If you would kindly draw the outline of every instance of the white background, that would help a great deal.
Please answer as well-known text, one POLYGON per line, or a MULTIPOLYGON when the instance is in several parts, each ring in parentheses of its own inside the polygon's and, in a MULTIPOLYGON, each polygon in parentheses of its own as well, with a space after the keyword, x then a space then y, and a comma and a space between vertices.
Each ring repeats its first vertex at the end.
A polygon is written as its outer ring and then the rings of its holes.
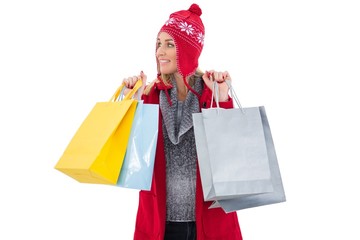
MULTIPOLYGON (((0 155, 0 239, 109 239, 132 239, 138 200, 138 191, 102 185, 81 184, 53 168, 80 124, 97 101, 107 101, 124 77, 135 75, 142 70, 149 76, 149 81, 155 77, 155 42, 156 34, 171 12, 188 8, 193 1, 158 0, 108 1, 63 0, 59 1, 34 1, 0 0, 0 155)), ((272 131, 288 202, 238 211, 238 215, 244 238, 248 240, 275 239, 279 240, 316 239, 360 239, 359 226, 359 152, 360 118, 359 114, 360 46, 360 9, 355 0, 249 1, 213 1, 197 0, 203 11, 202 18, 206 28, 205 46, 200 61, 201 70, 228 70, 232 76, 235 88, 243 106, 265 105, 272 131)))

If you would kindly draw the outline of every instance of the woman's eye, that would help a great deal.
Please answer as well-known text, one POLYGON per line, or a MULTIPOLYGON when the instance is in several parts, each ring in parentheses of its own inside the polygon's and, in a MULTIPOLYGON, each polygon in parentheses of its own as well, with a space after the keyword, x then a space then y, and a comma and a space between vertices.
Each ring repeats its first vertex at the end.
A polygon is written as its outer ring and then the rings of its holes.
MULTIPOLYGON (((171 48, 175 47, 175 44, 173 43, 168 43, 166 44, 167 48, 171 48)), ((162 43, 160 42, 157 43, 157 48, 161 47, 162 45, 162 43)))

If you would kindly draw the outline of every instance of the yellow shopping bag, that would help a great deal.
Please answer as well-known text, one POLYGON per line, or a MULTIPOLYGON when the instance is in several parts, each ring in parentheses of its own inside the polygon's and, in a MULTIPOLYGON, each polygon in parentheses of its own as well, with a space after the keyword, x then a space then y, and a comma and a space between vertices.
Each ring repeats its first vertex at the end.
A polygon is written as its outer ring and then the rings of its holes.
POLYGON ((133 120, 137 104, 136 100, 132 98, 135 93, 142 85, 142 81, 140 79, 131 91, 120 101, 118 101, 119 96, 125 86, 122 84, 113 95, 109 102, 98 102, 83 122, 71 140, 55 167, 58 170, 83 183, 89 183, 116 184, 121 169, 125 154, 133 120))

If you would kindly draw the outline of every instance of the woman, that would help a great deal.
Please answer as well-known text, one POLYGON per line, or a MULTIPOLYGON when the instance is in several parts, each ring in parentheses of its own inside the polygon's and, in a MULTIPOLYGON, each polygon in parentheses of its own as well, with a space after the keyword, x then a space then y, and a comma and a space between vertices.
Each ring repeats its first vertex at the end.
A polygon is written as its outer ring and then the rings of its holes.
MULTIPOLYGON (((230 75, 226 72, 208 71, 204 74, 198 70, 198 60, 203 47, 204 27, 200 17, 202 12, 198 5, 192 4, 188 10, 184 10, 173 13, 160 30, 158 35, 156 49, 156 57, 158 69, 158 77, 143 90, 142 98, 145 103, 159 104, 160 108, 159 134, 157 145, 152 186, 150 191, 140 191, 139 202, 134 238, 136 240, 180 240, 242 240, 241 233, 236 212, 226 214, 221 208, 209 209, 211 202, 204 202, 197 160, 194 133, 192 123, 192 113, 200 112, 201 108, 208 108, 211 102, 213 81, 217 81, 219 85, 219 94, 220 106, 224 108, 233 108, 232 100, 228 95, 228 86, 224 81, 230 79, 230 75)), ((147 77, 142 71, 139 76, 124 78, 124 84, 131 89, 140 77, 145 85, 147 77)))

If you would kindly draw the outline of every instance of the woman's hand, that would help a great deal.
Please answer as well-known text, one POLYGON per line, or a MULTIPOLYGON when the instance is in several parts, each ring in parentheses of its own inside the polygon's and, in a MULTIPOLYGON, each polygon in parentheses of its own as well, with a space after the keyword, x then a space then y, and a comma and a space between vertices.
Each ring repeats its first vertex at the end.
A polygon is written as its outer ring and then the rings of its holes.
POLYGON ((225 82, 225 80, 231 80, 229 73, 227 71, 221 72, 219 72, 212 70, 208 71, 205 71, 205 73, 202 77, 205 83, 208 88, 213 89, 213 83, 215 80, 218 84, 219 88, 219 101, 221 102, 228 101, 229 97, 228 96, 229 87, 228 86, 225 82))
POLYGON ((140 79, 142 79, 142 85, 138 91, 139 96, 141 96, 144 90, 146 83, 147 77, 142 70, 139 75, 131 77, 128 77, 123 79, 123 83, 124 83, 127 89, 124 90, 124 95, 126 95, 130 90, 131 89, 135 86, 136 82, 140 79))

